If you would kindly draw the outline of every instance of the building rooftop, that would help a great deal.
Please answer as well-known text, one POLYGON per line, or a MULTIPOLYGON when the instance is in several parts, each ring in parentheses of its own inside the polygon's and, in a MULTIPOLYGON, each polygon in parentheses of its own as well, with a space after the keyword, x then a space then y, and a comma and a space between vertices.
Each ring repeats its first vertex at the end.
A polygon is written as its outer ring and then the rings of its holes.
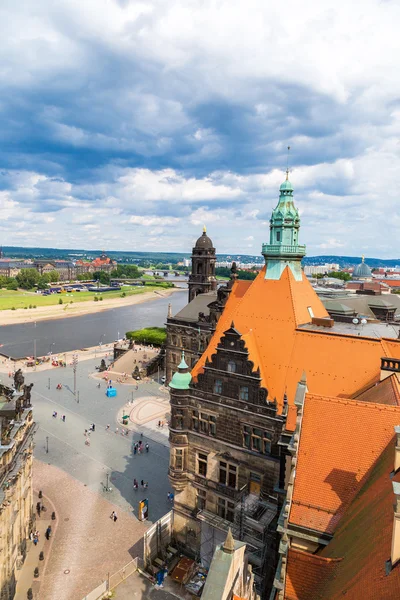
POLYGON ((358 401, 324 397, 307 394, 304 404, 291 508, 288 523, 322 533, 333 534, 349 506, 369 476, 386 445, 391 445, 392 469, 394 457, 394 427, 400 424, 400 407, 358 401), (316 441, 320 439, 320 447, 316 441))
POLYGON ((276 399, 279 409, 282 410, 284 394, 288 396, 289 404, 293 402, 298 382, 306 371, 308 388, 311 392, 329 396, 351 397, 360 390, 379 381, 381 356, 395 358, 400 354, 400 343, 397 339, 398 328, 379 322, 370 323, 357 330, 352 323, 335 323, 332 328, 318 326, 311 323, 313 318, 326 318, 330 316, 304 274, 298 282, 289 268, 285 268, 279 280, 265 279, 265 266, 253 282, 236 281, 234 285, 208 347, 192 371, 195 380, 216 349, 223 335, 233 324, 244 340, 255 369, 259 368, 263 386, 268 389, 268 399, 276 399))
POLYGON ((208 305, 217 300, 217 291, 212 291, 207 293, 199 294, 190 302, 173 317, 174 318, 182 320, 186 320, 192 322, 198 322, 199 318, 199 313, 202 312, 205 316, 209 316, 209 310, 208 305))
MULTIPOLYGON (((342 514, 342 518, 331 541, 318 555, 313 555, 291 548, 288 553, 286 585, 284 596, 285 600, 337 600, 345 598, 349 600, 398 600, 400 593, 400 562, 392 568, 386 569, 391 553, 392 534, 394 514, 393 505, 394 501, 393 482, 400 482, 400 472, 392 478, 395 444, 392 436, 386 441, 378 436, 376 444, 379 450, 378 457, 371 460, 371 464, 357 488, 357 492, 342 514)), ((367 438, 363 423, 357 418, 351 422, 358 431, 357 438, 362 447, 367 438), (362 429, 363 433, 362 441, 359 433, 362 429)), ((377 415, 376 423, 387 419, 385 410, 377 415)), ((342 466, 342 459, 347 455, 343 454, 337 460, 336 465, 342 466)), ((321 460, 327 456, 327 451, 319 452, 321 460)), ((354 444, 347 447, 347 452, 353 452, 354 444)), ((374 429, 368 423, 368 432, 374 429)))

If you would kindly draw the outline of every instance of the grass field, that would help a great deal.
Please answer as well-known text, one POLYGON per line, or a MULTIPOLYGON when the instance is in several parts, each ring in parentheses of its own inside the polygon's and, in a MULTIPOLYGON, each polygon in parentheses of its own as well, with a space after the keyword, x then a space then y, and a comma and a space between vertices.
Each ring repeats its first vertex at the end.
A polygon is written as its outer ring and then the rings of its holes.
POLYGON ((53 294, 49 296, 44 296, 31 291, 20 290, 16 291, 12 291, 0 289, 0 310, 28 308, 35 306, 49 306, 59 304, 60 297, 64 304, 83 302, 93 300, 96 295, 104 299, 111 298, 119 298, 124 291, 126 296, 138 295, 156 290, 165 289, 160 286, 147 285, 140 287, 123 286, 121 290, 114 291, 96 294, 93 292, 76 292, 57 294, 53 294))

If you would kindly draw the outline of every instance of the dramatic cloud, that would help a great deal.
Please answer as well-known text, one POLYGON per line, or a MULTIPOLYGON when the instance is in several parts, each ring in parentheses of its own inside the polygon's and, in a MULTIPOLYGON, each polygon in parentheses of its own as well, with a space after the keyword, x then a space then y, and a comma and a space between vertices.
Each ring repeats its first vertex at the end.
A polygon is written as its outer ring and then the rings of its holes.
POLYGON ((98 247, 99 234, 107 249, 189 251, 205 222, 219 252, 259 252, 262 242, 268 240, 268 222, 286 166, 286 147, 291 145, 291 177, 302 218, 301 236, 310 254, 333 253, 396 256, 400 211, 398 201, 400 114, 400 79, 395 58, 399 52, 397 25, 400 21, 400 5, 394 1, 366 0, 361 4, 329 0, 279 3, 262 1, 164 0, 68 0, 15 3, 7 0, 0 7, 2 49, 0 113, 1 163, 0 179, 1 239, 2 244, 98 247))

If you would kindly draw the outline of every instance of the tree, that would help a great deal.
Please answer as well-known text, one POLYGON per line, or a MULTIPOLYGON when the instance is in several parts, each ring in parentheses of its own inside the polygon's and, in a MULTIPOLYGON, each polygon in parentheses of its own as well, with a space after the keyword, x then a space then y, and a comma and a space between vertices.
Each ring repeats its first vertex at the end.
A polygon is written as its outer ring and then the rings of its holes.
POLYGON ((93 279, 94 279, 101 282, 100 283, 108 285, 110 284, 110 275, 107 273, 103 271, 97 271, 93 273, 93 279))
POLYGON ((40 278, 39 272, 34 268, 23 268, 20 272, 16 277, 19 287, 26 289, 30 289, 34 287, 38 282, 40 278))
POLYGON ((16 279, 14 278, 12 278, 7 284, 7 290, 17 290, 18 288, 18 283, 16 279))
POLYGON ((49 281, 49 282, 56 283, 59 281, 60 277, 60 275, 58 271, 54 269, 48 273, 49 281))
POLYGON ((152 344, 155 346, 159 346, 163 345, 166 341, 167 335, 166 328, 156 327, 149 327, 144 329, 128 332, 126 334, 126 338, 134 341, 140 343, 152 344))
POLYGON ((41 290, 47 289, 48 285, 47 285, 51 280, 49 274, 45 273, 40 276, 38 282, 38 289, 43 289, 41 290))
POLYGON ((331 277, 343 280, 344 281, 348 281, 351 279, 351 275, 349 273, 340 271, 337 272, 335 271, 327 273, 329 277, 331 277))

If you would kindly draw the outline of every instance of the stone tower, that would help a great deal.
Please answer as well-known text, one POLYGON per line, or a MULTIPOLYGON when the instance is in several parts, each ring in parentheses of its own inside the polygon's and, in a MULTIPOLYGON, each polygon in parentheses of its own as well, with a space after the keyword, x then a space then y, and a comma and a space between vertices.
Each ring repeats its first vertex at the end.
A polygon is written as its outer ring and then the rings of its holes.
POLYGON ((216 290, 217 284, 215 277, 215 264, 216 260, 215 249, 211 240, 206 233, 206 227, 204 226, 202 236, 198 238, 195 246, 192 251, 192 271, 189 277, 189 302, 195 298, 199 294, 216 290))
POLYGON ((270 240, 269 244, 263 244, 262 251, 266 264, 266 270, 265 279, 279 280, 286 266, 288 266, 297 281, 301 281, 302 277, 301 264, 301 260, 305 256, 306 250, 305 245, 299 245, 298 240, 300 225, 300 219, 298 211, 294 204, 293 193, 293 187, 288 178, 288 170, 286 173, 286 180, 281 184, 278 204, 272 213, 270 221, 270 240))

